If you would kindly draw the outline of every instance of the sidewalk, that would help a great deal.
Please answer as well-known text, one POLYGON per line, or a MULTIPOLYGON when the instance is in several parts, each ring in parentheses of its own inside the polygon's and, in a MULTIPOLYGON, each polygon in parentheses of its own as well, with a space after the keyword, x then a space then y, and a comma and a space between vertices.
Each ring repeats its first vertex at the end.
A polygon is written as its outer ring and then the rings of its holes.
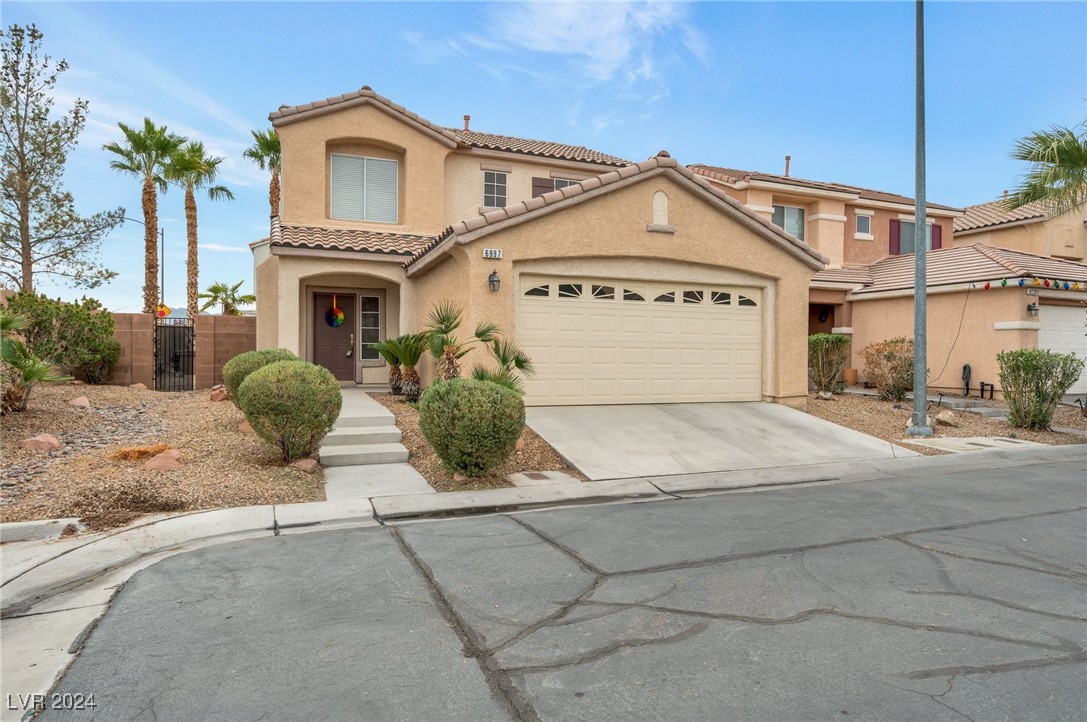
MULTIPOLYGON (((1016 466, 1041 461, 1086 460, 1084 446, 1046 446, 1027 449, 985 451, 962 455, 917 457, 665 477, 436 494, 407 464, 374 465, 365 468, 374 476, 364 481, 354 477, 359 467, 326 470, 328 501, 305 504, 249 507, 146 518, 129 528, 75 538, 4 543, 1 547, 3 580, 0 590, 4 640, 3 666, 4 694, 46 693, 78 652, 83 639, 106 610, 114 593, 136 572, 170 556, 211 545, 266 536, 382 524, 395 521, 593 503, 640 502, 804 483, 836 484, 894 477, 906 479, 925 473, 1016 466), (399 493, 407 486, 415 487, 416 493, 399 493)), ((18 719, 6 710, 1 719, 18 719)), ((0 526, 0 541, 6 534, 0 526)))

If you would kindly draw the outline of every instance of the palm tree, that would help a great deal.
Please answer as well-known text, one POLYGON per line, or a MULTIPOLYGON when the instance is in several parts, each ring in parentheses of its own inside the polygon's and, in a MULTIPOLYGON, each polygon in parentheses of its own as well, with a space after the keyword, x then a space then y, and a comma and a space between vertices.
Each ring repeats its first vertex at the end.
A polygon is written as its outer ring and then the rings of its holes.
POLYGON ((478 324, 472 340, 466 343, 459 341, 454 333, 459 327, 464 313, 450 301, 442 301, 429 312, 427 319, 428 350, 436 360, 439 378, 443 380, 451 380, 460 376, 460 359, 468 353, 475 342, 488 343, 494 339, 497 333, 497 324, 486 322, 478 324))
POLYGON ((1032 164, 1016 190, 1007 198, 1006 205, 1010 210, 1039 200, 1047 210, 1055 215, 1087 203, 1087 121, 1080 126, 1084 131, 1078 134, 1071 128, 1052 126, 1048 131, 1037 131, 1017 141, 1012 157, 1032 164))
POLYGON ((206 293, 199 294, 199 298, 208 300, 200 307, 200 311, 204 311, 215 305, 221 305, 221 316, 238 316, 242 314, 237 306, 255 303, 256 298, 253 294, 238 295, 238 291, 244 281, 240 281, 232 286, 223 282, 216 282, 209 286, 206 293))
POLYGON ((71 376, 53 374, 53 365, 39 358, 29 351, 23 341, 15 334, 26 327, 28 321, 22 316, 8 313, 0 306, 0 374, 3 388, 0 392, 0 414, 26 411, 31 390, 38 384, 71 380, 71 376))
POLYGON ((477 380, 493 382, 522 394, 524 393, 524 386, 522 376, 529 378, 535 376, 535 369, 531 359, 513 339, 495 338, 488 344, 488 349, 497 365, 497 369, 489 369, 477 364, 472 371, 472 377, 477 380))
POLYGON ((392 345, 393 349, 403 366, 402 379, 403 394, 408 404, 417 402, 422 392, 422 386, 416 367, 427 348, 428 333, 404 335, 396 339, 386 342, 392 345))
POLYGON ((387 339, 386 341, 374 344, 370 344, 370 348, 377 351, 383 358, 389 366, 389 381, 391 394, 400 395, 403 393, 402 382, 401 362, 393 345, 394 339, 387 339))
POLYGON ((165 178, 185 188, 185 207, 187 231, 187 309, 189 318, 195 318, 198 313, 198 230, 195 191, 205 189, 210 200, 234 199, 232 192, 224 186, 214 184, 218 176, 218 167, 225 159, 221 157, 207 155, 202 142, 190 141, 180 148, 171 158, 165 170, 165 178))
POLYGON ((280 198, 281 144, 275 129, 268 129, 260 131, 251 131, 255 143, 244 151, 244 157, 256 163, 261 170, 270 170, 271 176, 269 187, 269 200, 271 217, 279 216, 280 198))
POLYGON ((156 126, 149 118, 145 118, 142 130, 117 123, 124 136, 123 142, 109 142, 102 147, 118 157, 110 163, 111 169, 134 176, 142 180, 142 201, 145 229, 145 254, 144 313, 153 313, 159 299, 157 242, 158 236, 157 190, 165 191, 167 186, 163 172, 170 159, 186 139, 168 132, 165 126, 156 126))

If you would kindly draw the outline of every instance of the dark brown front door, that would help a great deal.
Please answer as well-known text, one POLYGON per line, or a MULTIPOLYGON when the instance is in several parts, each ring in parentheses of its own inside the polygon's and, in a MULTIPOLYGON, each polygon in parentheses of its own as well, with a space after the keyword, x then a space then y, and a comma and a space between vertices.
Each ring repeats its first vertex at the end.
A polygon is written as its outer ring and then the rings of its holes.
POLYGON ((354 333, 358 324, 355 309, 355 295, 347 293, 315 293, 314 297, 313 312, 313 323, 314 363, 328 368, 339 381, 355 381, 356 354, 354 333))

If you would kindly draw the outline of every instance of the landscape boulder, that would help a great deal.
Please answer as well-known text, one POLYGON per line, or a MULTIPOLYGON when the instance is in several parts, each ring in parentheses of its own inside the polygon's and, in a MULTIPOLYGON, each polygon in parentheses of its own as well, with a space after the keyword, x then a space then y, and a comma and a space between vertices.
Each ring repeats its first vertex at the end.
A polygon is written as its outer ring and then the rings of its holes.
POLYGON ((242 433, 254 433, 254 430, 248 421, 249 420, 243 420, 238 427, 238 431, 242 433))
POLYGON ((55 436, 43 433, 20 441, 19 447, 24 449, 47 450, 59 450, 64 446, 55 436))
POLYGON ((180 450, 176 449, 170 449, 155 456, 145 463, 144 469, 150 471, 169 471, 177 469, 181 467, 182 463, 180 459, 180 450))
POLYGON ((308 458, 293 462, 289 466, 311 475, 318 467, 318 461, 308 458))
POLYGON ((75 398, 68 401, 69 405, 77 407, 84 407, 82 408, 90 407, 90 403, 89 399, 85 396, 80 396, 75 398))
POLYGON ((140 390, 147 390, 148 387, 142 383, 134 383, 129 385, 129 389, 140 390))
POLYGON ((226 401, 228 397, 225 389, 220 388, 212 391, 210 395, 209 400, 213 402, 219 402, 226 401))
POLYGON ((955 427, 959 425, 955 413, 950 410, 944 410, 935 416, 935 422, 940 425, 955 427))

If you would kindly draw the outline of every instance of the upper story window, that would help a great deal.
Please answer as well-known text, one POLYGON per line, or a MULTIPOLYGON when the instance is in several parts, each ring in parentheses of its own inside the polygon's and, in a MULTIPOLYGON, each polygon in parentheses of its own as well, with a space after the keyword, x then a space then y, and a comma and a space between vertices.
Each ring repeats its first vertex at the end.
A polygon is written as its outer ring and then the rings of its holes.
POLYGON ((504 208, 507 204, 507 187, 508 174, 503 172, 491 171, 484 171, 484 183, 483 206, 491 208, 504 208))
POLYGON ((779 227, 795 236, 800 240, 804 240, 805 212, 804 208, 780 205, 773 205, 773 209, 772 222, 779 227))
POLYGON ((549 192, 573 185, 579 182, 578 180, 559 178, 552 178, 534 177, 532 180, 532 197, 534 198, 549 192))
MULTIPOLYGON (((891 255, 909 254, 915 252, 915 222, 893 219, 890 222, 890 246, 889 251, 891 255)), ((940 226, 931 222, 926 224, 926 248, 930 250, 940 249, 942 245, 942 235, 940 226)))
POLYGON ((331 173, 330 214, 333 219, 398 223, 398 162, 394 160, 337 154, 332 154, 330 163, 331 173))
POLYGON ((856 215, 856 224, 855 233, 865 235, 871 235, 871 223, 872 217, 867 215, 856 215))

